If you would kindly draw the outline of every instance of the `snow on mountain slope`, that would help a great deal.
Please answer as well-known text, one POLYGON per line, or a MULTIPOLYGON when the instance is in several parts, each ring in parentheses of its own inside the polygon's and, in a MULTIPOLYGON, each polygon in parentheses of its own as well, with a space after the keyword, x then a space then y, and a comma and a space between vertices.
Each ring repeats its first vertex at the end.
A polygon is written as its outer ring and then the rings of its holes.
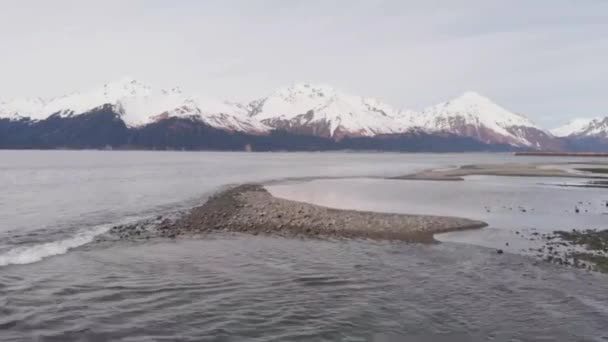
POLYGON ((565 137, 576 134, 584 130, 584 128, 588 126, 592 120, 596 118, 591 119, 587 118, 576 118, 567 123, 567 124, 551 130, 552 134, 559 137, 565 137))
MULTIPOLYGON (((546 149, 560 149, 560 140, 536 125, 526 117, 509 111, 485 97, 473 92, 468 92, 457 98, 428 108, 420 112, 398 110, 375 99, 351 95, 325 85, 298 84, 278 90, 269 96, 252 102, 245 106, 238 103, 217 101, 200 96, 186 95, 179 87, 166 90, 153 88, 132 78, 125 78, 93 89, 47 100, 35 98, 0 101, 0 118, 18 119, 25 118, 40 120, 52 115, 70 117, 88 113, 97 108, 109 105, 121 118, 127 126, 136 127, 171 117, 185 118, 199 121, 219 129, 259 134, 276 129, 302 134, 341 139, 345 137, 365 137, 421 131, 431 134, 441 134, 446 133, 469 137, 488 144, 507 144, 519 147, 546 149)), ((558 136, 608 136, 608 118, 602 119, 577 120, 566 126, 552 131, 558 136)))
POLYGON ((0 118, 6 118, 16 120, 24 118, 41 119, 40 115, 43 115, 43 109, 45 105, 45 101, 39 98, 15 98, 17 99, 0 100, 0 118))
POLYGON ((77 92, 53 99, 45 106, 45 110, 49 115, 54 114, 58 114, 62 116, 68 116, 81 114, 106 104, 117 105, 119 101, 138 97, 142 98, 150 95, 150 88, 135 80, 126 78, 119 81, 105 84, 103 86, 90 90, 82 92, 77 92))
POLYGON ((44 109, 47 115, 58 115, 66 117, 83 114, 101 106, 108 104, 114 106, 115 110, 120 113, 123 120, 128 126, 136 126, 150 122, 151 117, 184 105, 184 100, 179 91, 153 91, 152 88, 134 79, 126 78, 87 91, 74 93, 53 99, 47 103, 44 109))
POLYGON ((594 120, 582 132, 577 135, 582 136, 580 135, 592 137, 608 138, 608 117, 598 119, 594 120))
POLYGON ((608 117, 600 118, 602 117, 598 117, 589 119, 583 118, 578 118, 561 127, 552 130, 553 134, 560 137, 591 137, 608 138, 608 117))
POLYGON ((73 93, 47 101, 17 100, 10 102, 0 102, 0 117, 43 119, 52 115, 67 117, 84 114, 105 105, 111 105, 128 127, 134 127, 144 125, 162 119, 172 117, 190 118, 201 121, 213 127, 233 131, 266 132, 269 128, 248 116, 246 110, 240 105, 232 103, 215 101, 201 97, 185 95, 180 88, 174 88, 167 90, 155 89, 132 78, 126 78, 86 91, 73 93))
POLYGON ((271 127, 301 133, 327 137, 340 138, 346 136, 373 136, 378 134, 401 133, 406 129, 403 124, 403 114, 386 104, 374 99, 355 96, 344 93, 326 85, 297 84, 292 86, 280 89, 268 97, 251 103, 249 107, 250 111, 250 116, 271 127))
POLYGON ((426 109, 414 120, 414 124, 429 132, 446 132, 458 135, 471 137, 486 143, 493 143, 508 144, 516 146, 540 148, 542 144, 551 139, 551 135, 544 131, 523 115, 513 113, 496 104, 489 99, 474 92, 467 92, 459 97, 444 103, 439 104, 426 109))
MULTIPOLYGON (((272 129, 259 121, 249 116, 246 108, 242 104, 226 101, 218 101, 200 96, 196 96, 188 99, 188 100, 196 109, 198 113, 198 117, 207 124, 213 127, 234 131, 239 131, 251 133, 263 133, 272 129)), ((175 111, 180 111, 185 108, 181 107, 176 110, 169 112, 169 116, 181 116, 175 111)), ((187 109, 185 113, 189 113, 187 109)))

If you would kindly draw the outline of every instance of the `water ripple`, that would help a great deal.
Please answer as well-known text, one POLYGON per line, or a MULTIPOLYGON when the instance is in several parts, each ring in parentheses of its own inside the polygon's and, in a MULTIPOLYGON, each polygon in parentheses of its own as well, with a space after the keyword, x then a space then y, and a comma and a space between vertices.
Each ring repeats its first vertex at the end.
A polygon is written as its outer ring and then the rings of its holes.
POLYGON ((436 340, 451 335, 455 341, 496 340, 551 340, 562 341, 593 340, 602 341, 608 317, 608 283, 604 276, 537 263, 525 257, 507 254, 501 256, 483 248, 453 244, 432 245, 400 244, 363 241, 316 241, 237 236, 195 240, 159 241, 148 243, 124 242, 76 251, 62 257, 24 266, 5 268, 0 280, 1 327, 7 340, 123 340, 141 341, 158 339, 247 341, 405 340, 436 340), (56 274, 71 274, 68 279, 56 274), (50 269, 58 273, 40 272, 50 269))

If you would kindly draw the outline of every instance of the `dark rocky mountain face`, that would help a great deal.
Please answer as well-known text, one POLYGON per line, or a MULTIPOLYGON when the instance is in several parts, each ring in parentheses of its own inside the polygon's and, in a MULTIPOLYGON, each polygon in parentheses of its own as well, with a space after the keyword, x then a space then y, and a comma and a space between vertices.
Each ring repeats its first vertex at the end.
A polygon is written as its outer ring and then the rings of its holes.
POLYGON ((568 138, 563 138, 562 140, 565 147, 564 149, 569 151, 582 152, 608 152, 608 138, 596 137, 572 137, 568 138))
POLYGON ((27 119, 16 120, 4 119, 0 119, 0 148, 9 149, 14 148, 18 149, 27 148, 35 148, 35 141, 37 138, 33 128, 34 124, 31 120, 27 119))
POLYGON ((564 142, 560 139, 548 134, 544 131, 533 127, 523 126, 512 126, 506 129, 510 133, 516 136, 522 137, 528 141, 532 144, 532 148, 543 150, 556 151, 563 150, 565 147, 564 142))
POLYGON ((52 115, 48 118, 39 122, 33 126, 35 130, 38 142, 42 147, 47 146, 62 147, 82 149, 92 148, 97 149, 124 145, 130 132, 118 114, 114 112, 111 106, 107 105, 94 110, 84 115, 66 117, 62 117, 58 115, 52 115))
POLYGON ((263 123, 277 130, 303 135, 309 135, 327 138, 331 138, 332 134, 331 127, 331 123, 325 120, 321 120, 314 122, 312 121, 313 117, 313 112, 311 111, 308 113, 299 115, 289 120, 278 119, 280 118, 262 120, 263 123))
POLYGON ((14 121, 4 119, 0 121, 0 148, 39 148, 43 149, 54 148, 97 149, 124 145, 129 132, 126 126, 118 114, 114 112, 111 106, 103 106, 84 115, 63 117, 58 114, 52 115, 47 119, 39 121, 22 120, 14 121))
POLYGON ((467 123, 463 118, 448 118, 444 121, 447 121, 450 128, 449 132, 455 136, 469 137, 486 144, 494 143, 499 144, 516 144, 518 142, 510 137, 504 136, 499 134, 493 130, 486 127, 467 123))
POLYGON ((154 149, 158 150, 169 149, 202 150, 243 150, 248 143, 242 134, 229 132, 216 129, 206 125, 198 120, 183 118, 167 118, 144 126, 131 129, 129 136, 127 147, 132 148, 154 149))
POLYGON ((430 134, 416 131, 404 134, 394 134, 371 137, 344 138, 338 143, 343 149, 362 150, 394 151, 397 152, 456 152, 479 151, 486 151, 499 152, 520 150, 508 144, 486 144, 472 138, 459 136, 451 134, 430 134))

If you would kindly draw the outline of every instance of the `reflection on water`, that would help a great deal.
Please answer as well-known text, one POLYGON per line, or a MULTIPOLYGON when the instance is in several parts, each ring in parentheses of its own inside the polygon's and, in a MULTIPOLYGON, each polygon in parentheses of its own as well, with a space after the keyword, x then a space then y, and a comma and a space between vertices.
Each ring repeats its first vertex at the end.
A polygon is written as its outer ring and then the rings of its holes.
POLYGON ((437 236, 439 240, 469 243, 488 247, 503 248, 516 253, 526 252, 532 247, 536 247, 541 242, 526 238, 533 232, 551 232, 555 230, 588 229, 608 229, 606 200, 608 196, 604 189, 563 187, 550 185, 550 183, 561 183, 564 179, 518 177, 470 176, 464 181, 455 182, 445 181, 434 181, 370 179, 317 180, 306 182, 272 185, 268 188, 275 196, 337 208, 402 213, 457 216, 483 220, 490 226, 481 230, 448 233, 437 236))

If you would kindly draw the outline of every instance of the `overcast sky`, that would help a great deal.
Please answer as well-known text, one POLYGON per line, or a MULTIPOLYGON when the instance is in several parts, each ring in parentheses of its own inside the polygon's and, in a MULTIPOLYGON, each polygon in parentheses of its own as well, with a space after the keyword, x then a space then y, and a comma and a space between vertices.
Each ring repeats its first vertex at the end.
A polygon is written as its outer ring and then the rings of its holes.
POLYGON ((523 113, 544 126, 555 126, 575 116, 608 115, 608 0, 397 0, 391 1, 271 0, 215 1, 181 0, 52 0, 0 0, 0 97, 38 96, 47 97, 94 86, 127 76, 161 87, 181 86, 187 92, 199 92, 207 96, 225 99, 247 100, 266 95, 276 88, 298 82, 317 82, 331 85, 353 94, 376 97, 397 107, 419 109, 448 99, 468 90, 480 92, 513 111, 523 113))

